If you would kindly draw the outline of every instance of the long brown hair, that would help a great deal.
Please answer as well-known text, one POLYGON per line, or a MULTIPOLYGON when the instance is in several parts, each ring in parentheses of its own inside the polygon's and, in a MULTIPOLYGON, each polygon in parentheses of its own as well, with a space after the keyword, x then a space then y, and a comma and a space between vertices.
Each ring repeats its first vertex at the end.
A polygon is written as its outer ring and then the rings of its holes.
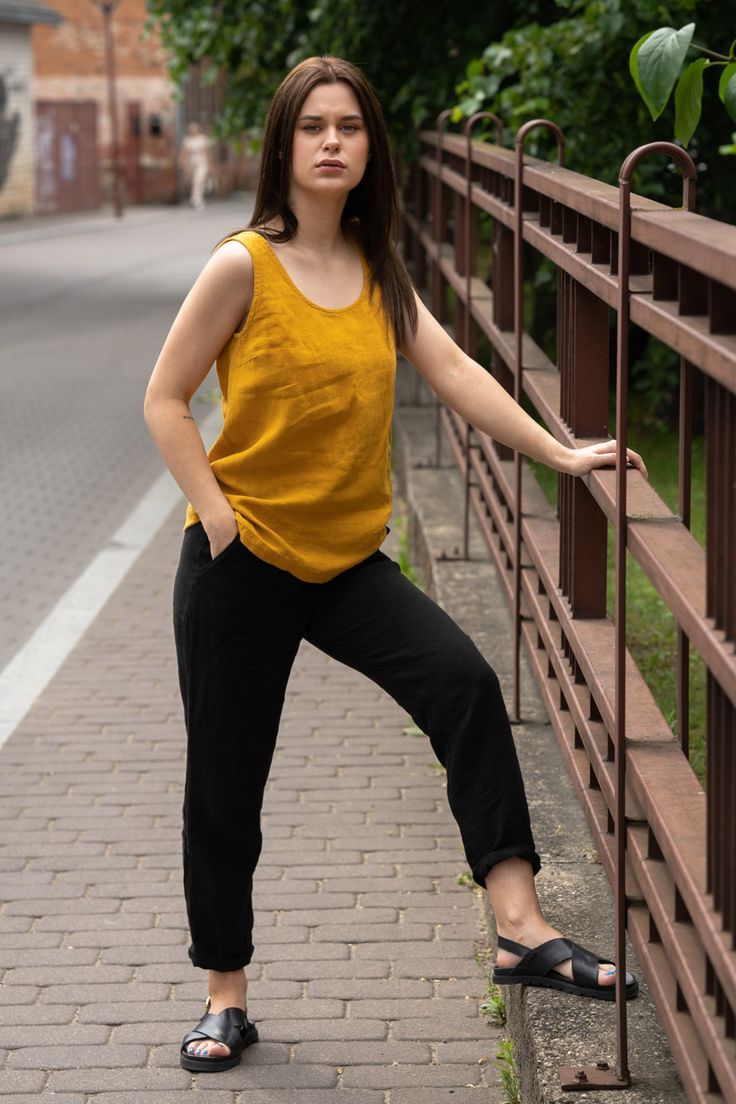
POLYGON ((371 275, 369 289, 371 298, 376 284, 380 287, 385 315, 394 332, 397 348, 404 342, 407 321, 413 334, 417 332, 418 318, 413 285, 396 245, 399 227, 399 196, 396 171, 380 104, 371 84, 359 68, 346 60, 333 56, 313 56, 298 63, 284 78, 272 98, 266 119, 259 177, 253 214, 246 230, 255 230, 274 242, 282 243, 290 240, 297 231, 298 221, 288 202, 294 132, 301 108, 307 96, 317 84, 344 81, 350 85, 358 101, 367 126, 371 155, 361 181, 349 192, 342 214, 342 228, 347 237, 356 237, 370 265, 371 275), (284 230, 264 229, 262 225, 269 222, 278 215, 284 223, 284 230))

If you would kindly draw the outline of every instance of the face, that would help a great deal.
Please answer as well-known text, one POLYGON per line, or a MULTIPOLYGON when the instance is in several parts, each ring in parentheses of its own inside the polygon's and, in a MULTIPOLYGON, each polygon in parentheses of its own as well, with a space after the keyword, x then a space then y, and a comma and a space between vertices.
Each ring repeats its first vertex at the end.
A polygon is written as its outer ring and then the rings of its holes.
POLYGON ((346 81, 316 85, 306 98, 299 113, 294 134, 292 158, 292 187, 301 188, 313 193, 343 195, 359 183, 364 174, 370 149, 368 131, 357 97, 346 81), (326 160, 340 163, 332 168, 319 163, 326 160))

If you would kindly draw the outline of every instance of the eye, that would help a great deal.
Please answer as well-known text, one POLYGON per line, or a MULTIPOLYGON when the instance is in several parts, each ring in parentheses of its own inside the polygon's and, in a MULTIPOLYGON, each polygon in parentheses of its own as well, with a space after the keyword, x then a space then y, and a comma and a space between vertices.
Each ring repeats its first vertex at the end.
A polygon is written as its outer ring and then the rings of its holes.
POLYGON ((314 129, 318 129, 318 124, 308 124, 301 128, 305 131, 309 131, 314 129))

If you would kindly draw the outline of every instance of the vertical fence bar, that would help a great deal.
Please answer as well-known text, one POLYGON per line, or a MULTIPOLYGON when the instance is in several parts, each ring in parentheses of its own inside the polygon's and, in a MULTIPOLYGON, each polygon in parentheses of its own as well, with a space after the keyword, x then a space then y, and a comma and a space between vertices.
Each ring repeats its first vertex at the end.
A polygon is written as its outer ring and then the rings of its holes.
MULTIPOLYGON (((560 376, 560 416, 577 437, 605 438, 608 433, 609 347, 609 321, 607 304, 567 273, 560 272, 558 303, 562 317, 558 326, 558 361, 560 376)), ((572 617, 606 617, 607 521, 583 479, 564 473, 558 473, 558 514, 560 522, 559 588, 568 600, 572 617)))
MULTIPOLYGON (((685 358, 680 358, 679 414, 678 459, 678 507, 684 525, 690 528, 691 512, 692 432, 693 400, 693 367, 685 358)), ((689 757, 689 640, 679 623, 677 627, 676 686, 676 700, 677 734, 684 754, 689 757)))
MULTIPOLYGON (((558 162, 562 167, 564 160, 564 136, 560 128, 550 120, 536 119, 525 123, 516 134, 515 143, 516 150, 514 203, 515 219, 514 246, 514 323, 515 359, 514 398, 521 406, 523 359, 523 243, 524 143, 529 132, 534 128, 543 127, 553 132, 557 142, 558 162)), ((515 449, 514 456, 514 626, 513 661, 513 701, 510 719, 515 723, 520 723, 520 664, 521 610, 521 526, 522 508, 521 453, 515 449)))
MULTIPOLYGON (((736 543, 736 396, 713 379, 706 379, 706 456, 707 567, 706 614, 727 639, 736 640, 733 560, 736 543)), ((708 790, 707 801, 707 892, 712 893, 714 910, 721 912, 724 933, 729 933, 732 948, 736 943, 736 813, 734 809, 734 794, 736 790, 736 759, 733 744, 736 733, 736 709, 714 675, 708 671, 707 747, 708 790)), ((719 998, 719 981, 714 977, 708 991, 719 998)))
MULTIPOLYGON (((436 120, 437 137, 436 158, 436 175, 434 180, 432 218, 432 231, 436 253, 432 267, 431 292, 432 312, 439 322, 445 322, 447 313, 445 283, 441 270, 442 248, 446 205, 444 201, 444 189, 442 179, 443 157, 443 135, 446 122, 453 110, 449 108, 439 113, 436 120)), ((439 467, 441 460, 441 399, 437 398, 435 402, 435 466, 439 467)))
MULTIPOLYGON (((475 113, 464 122, 463 131, 467 139, 465 167, 466 175, 465 218, 464 222, 465 256, 465 301, 463 343, 464 351, 472 357, 472 335, 471 289, 475 266, 475 252, 472 242, 473 219, 472 196, 473 175, 472 170, 472 132, 475 125, 484 118, 492 119, 497 131, 498 145, 503 145, 503 124, 499 116, 489 111, 484 110, 475 113)), ((469 559, 469 521, 470 491, 472 424, 466 421, 464 442, 465 476, 463 528, 463 545, 462 558, 469 559)))
POLYGON ((627 831, 625 808, 626 761, 626 602, 627 490, 628 378, 630 299, 629 281, 631 254, 631 177, 642 156, 655 152, 666 153, 674 159, 683 173, 686 201, 694 198, 695 165, 683 149, 671 143, 658 142, 637 148, 623 162, 619 176, 619 221, 617 266, 619 287, 617 333, 616 446, 616 512, 614 708, 615 785, 616 921, 616 945, 617 1077, 623 1083, 630 1084, 625 987, 627 906, 625 884, 627 831))

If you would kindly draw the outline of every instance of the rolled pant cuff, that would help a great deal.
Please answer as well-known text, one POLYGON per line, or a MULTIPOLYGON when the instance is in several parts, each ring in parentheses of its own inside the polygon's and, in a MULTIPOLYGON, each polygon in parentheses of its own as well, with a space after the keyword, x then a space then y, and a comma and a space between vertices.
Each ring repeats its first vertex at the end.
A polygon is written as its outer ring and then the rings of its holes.
POLYGON ((485 879, 490 869, 498 863, 516 855, 531 862, 534 877, 541 868, 541 858, 534 849, 521 846, 513 846, 488 853, 472 866, 472 875, 475 882, 485 888, 485 879))
POLYGON ((254 948, 250 947, 250 950, 233 957, 222 958, 206 954, 200 954, 195 951, 192 944, 188 949, 188 954, 193 965, 205 969, 225 972, 238 970, 246 966, 251 962, 254 948))

